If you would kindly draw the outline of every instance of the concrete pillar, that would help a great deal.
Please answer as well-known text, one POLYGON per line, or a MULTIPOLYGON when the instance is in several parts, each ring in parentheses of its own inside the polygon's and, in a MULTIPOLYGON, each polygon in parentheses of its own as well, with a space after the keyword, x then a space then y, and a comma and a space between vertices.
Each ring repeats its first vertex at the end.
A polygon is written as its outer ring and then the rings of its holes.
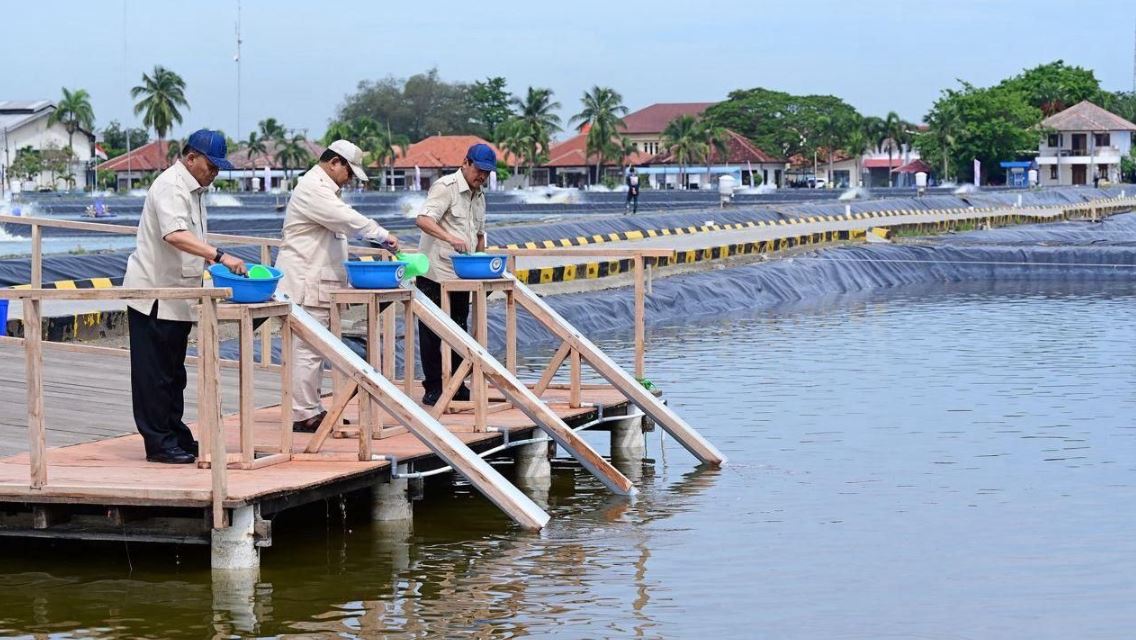
POLYGON ((212 530, 211 565, 214 570, 251 570, 259 568, 259 551, 255 544, 255 529, 257 506, 246 506, 233 509, 229 528, 212 530))
POLYGON ((527 444, 512 448, 514 459, 514 472, 515 478, 528 480, 551 479, 551 466, 548 456, 549 452, 548 441, 527 444))
POLYGON ((619 454, 625 457, 643 457, 646 452, 646 442, 642 427, 642 417, 631 417, 612 422, 610 434, 612 456, 619 454))
MULTIPOLYGON (((412 505, 407 491, 409 482, 405 479, 392 479, 387 482, 379 482, 372 487, 372 505, 371 512, 373 521, 396 521, 412 519, 413 514, 412 505)), ((406 468, 400 464, 399 470, 404 472, 406 468)))

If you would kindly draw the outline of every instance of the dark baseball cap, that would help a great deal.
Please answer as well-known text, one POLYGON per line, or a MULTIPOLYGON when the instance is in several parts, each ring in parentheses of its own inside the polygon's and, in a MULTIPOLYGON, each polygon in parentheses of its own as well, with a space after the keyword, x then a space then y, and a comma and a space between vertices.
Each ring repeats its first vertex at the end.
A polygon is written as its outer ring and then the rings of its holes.
POLYGON ((496 154, 492 148, 488 145, 483 143, 478 143, 471 146, 468 150, 466 156, 472 163, 477 168, 484 171, 493 171, 497 169, 496 160, 496 154))
POLYGON ((187 140, 186 146, 206 156, 210 162, 220 170, 231 170, 234 166, 226 159, 227 151, 227 144, 224 136, 221 132, 205 129, 201 129, 191 134, 187 140))

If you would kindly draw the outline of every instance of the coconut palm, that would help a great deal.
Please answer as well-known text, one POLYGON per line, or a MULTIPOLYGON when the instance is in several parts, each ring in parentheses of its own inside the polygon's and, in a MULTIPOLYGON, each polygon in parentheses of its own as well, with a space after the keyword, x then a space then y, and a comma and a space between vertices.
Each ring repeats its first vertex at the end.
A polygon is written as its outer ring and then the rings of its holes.
POLYGON ((513 159, 513 175, 517 175, 519 171, 519 165, 530 144, 525 123, 518 117, 513 117, 498 125, 496 132, 496 137, 495 141, 501 150, 511 155, 513 159))
MULTIPOLYGON (((185 81, 177 74, 157 64, 151 74, 143 74, 142 84, 131 89, 132 98, 143 97, 134 107, 134 115, 142 114, 144 126, 155 130, 160 143, 164 141, 165 136, 175 124, 181 124, 182 118, 179 107, 189 108, 185 95, 185 81)), ((160 144, 161 149, 165 146, 160 144)))
POLYGON ((629 164, 627 160, 632 156, 638 152, 638 147, 636 143, 629 138, 620 135, 614 149, 617 149, 621 166, 626 169, 629 164))
POLYGON ((862 156, 872 144, 871 138, 863 127, 855 128, 848 132, 843 141, 843 147, 846 152, 855 159, 855 164, 856 174, 850 181, 850 187, 854 187, 858 186, 862 180, 863 169, 862 168, 862 156))
POLYGON ((387 170, 387 166, 394 164, 400 154, 401 149, 405 149, 409 141, 403 136, 392 135, 388 124, 384 129, 376 126, 362 137, 357 142, 366 153, 366 164, 377 164, 382 178, 382 188, 391 188, 387 170))
POLYGON ((550 145, 551 136, 561 130, 561 119, 553 112, 561 107, 560 103, 552 100, 553 90, 545 88, 536 88, 529 86, 524 100, 514 97, 512 102, 518 111, 518 118, 523 125, 523 133, 519 136, 524 139, 526 145, 524 156, 527 166, 528 177, 531 181, 532 168, 547 154, 550 145))
POLYGON ((177 140, 166 143, 166 156, 167 165, 172 165, 174 161, 176 161, 180 155, 182 145, 177 140))
POLYGON ((62 88, 63 98, 56 104, 56 108, 49 117, 48 126, 58 123, 62 123, 69 134, 69 147, 74 154, 73 139, 74 133, 81 128, 89 131, 94 128, 94 116, 88 92, 82 88, 72 92, 66 88, 62 88))
POLYGON ((291 169, 302 167, 311 161, 311 156, 306 145, 306 138, 301 133, 285 138, 278 143, 274 160, 285 170, 286 179, 290 184, 291 169))
POLYGON ((246 149, 248 161, 253 169, 255 169, 254 159, 258 156, 267 154, 267 150, 264 138, 256 131, 251 131, 248 138, 242 145, 246 149))
POLYGON ((286 128, 274 118, 270 117, 259 122, 258 125, 259 132, 264 139, 270 141, 276 141, 283 140, 287 134, 286 128))
POLYGON ((870 148, 874 151, 879 151, 882 140, 887 137, 885 120, 876 116, 869 116, 864 118, 862 128, 869 142, 870 148))
POLYGON ((686 188, 686 168, 688 163, 695 159, 704 157, 706 151, 704 142, 700 139, 697 120, 689 114, 684 114, 675 118, 668 123, 662 132, 663 144, 667 150, 680 165, 680 175, 679 182, 681 187, 686 188))
POLYGON ((886 148, 888 159, 888 187, 893 186, 891 160, 893 151, 898 152, 900 148, 901 142, 905 135, 906 128, 905 124, 899 116, 893 111, 888 113, 884 120, 884 126, 886 138, 882 141, 886 148))
POLYGON ((697 125, 696 135, 699 140, 704 146, 703 153, 703 159, 706 165, 706 179, 709 186, 711 163, 714 152, 718 154, 719 161, 723 163, 729 163, 728 133, 725 128, 701 119, 697 125))
POLYGON ((603 159, 616 154, 618 145, 612 143, 618 139, 620 130, 626 128, 622 117, 629 111, 622 101, 622 96, 612 88, 594 86, 590 92, 586 92, 581 99, 583 107, 580 113, 573 115, 569 122, 582 132, 586 128, 585 156, 589 158, 595 155, 597 159, 595 176, 597 182, 601 180, 603 159))
POLYGON ((354 129, 349 123, 342 121, 333 121, 329 126, 324 136, 321 141, 324 146, 328 146, 333 142, 340 139, 351 139, 354 133, 354 129))

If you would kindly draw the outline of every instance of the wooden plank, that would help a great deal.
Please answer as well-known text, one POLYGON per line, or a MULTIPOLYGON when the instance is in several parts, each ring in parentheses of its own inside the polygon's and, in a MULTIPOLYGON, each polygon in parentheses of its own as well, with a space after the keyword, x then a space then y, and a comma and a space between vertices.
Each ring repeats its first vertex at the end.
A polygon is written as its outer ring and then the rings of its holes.
POLYGON ((414 392, 416 353, 415 349, 416 345, 414 307, 413 297, 403 304, 404 332, 404 360, 403 383, 404 393, 409 396, 414 392))
POLYGON ((305 449, 305 453, 315 453, 319 452, 324 443, 339 421, 347 405, 358 392, 358 384, 348 381, 342 393, 337 396, 332 407, 327 413, 311 438, 308 445, 305 449))
POLYGON ((213 527, 219 529, 225 527, 224 504, 227 494, 227 472, 225 439, 221 430, 220 408, 217 385, 219 376, 217 372, 218 344, 216 310, 216 300, 203 296, 199 307, 198 340, 198 350, 203 361, 200 368, 202 372, 199 412, 199 422, 202 426, 201 431, 208 432, 211 446, 211 495, 213 527))
POLYGON ((570 394, 569 405, 574 408, 581 406, 581 391, 580 387, 581 381, 581 363, 580 352, 573 348, 571 351, 570 376, 570 394))
POLYGON ((522 283, 516 282, 517 301, 551 331, 576 350, 580 351, 581 355, 594 369, 661 426, 701 462, 717 466, 725 465, 726 457, 670 409, 600 350, 522 283))
POLYGON ((280 425, 280 450, 285 453, 291 453, 293 446, 292 416, 293 404, 293 375, 292 360, 294 344, 290 323, 284 318, 280 329, 281 341, 281 375, 280 396, 281 400, 279 421, 280 425))
POLYGON ((650 257, 670 257, 674 255, 674 249, 656 248, 639 248, 635 249, 623 248, 594 248, 564 247, 566 248, 542 249, 494 249, 490 253, 499 253, 517 257, 608 257, 619 258, 650 257))
POLYGON ((22 216, 0 215, 0 222, 21 225, 25 225, 65 229, 95 231, 123 235, 137 235, 137 227, 133 226, 63 220, 52 218, 22 216))
MULTIPOLYGON (((369 396, 361 396, 359 402, 361 423, 358 455, 358 459, 362 461, 370 461, 372 453, 372 438, 375 426, 375 422, 380 413, 373 399, 369 396)), ((368 363, 377 370, 381 367, 382 352, 382 342, 380 338, 379 302, 372 297, 366 307, 367 339, 366 350, 368 363)), ((381 432, 381 423, 378 428, 381 432)))
POLYGON ((637 254, 634 258, 634 322, 635 376, 641 380, 645 374, 645 305, 644 282, 644 261, 643 256, 637 254))
POLYGON ((383 350, 382 359, 382 374, 390 380, 395 379, 396 349, 396 308, 394 304, 390 304, 382 313, 382 346, 383 350))
POLYGON ((251 465, 254 457, 254 444, 253 440, 254 430, 254 362, 253 355, 254 333, 251 316, 246 308, 239 322, 239 397, 240 425, 240 451, 243 465, 251 465))
POLYGON ((472 380, 471 399, 474 405, 474 422, 475 428, 479 431, 486 431, 487 425, 486 421, 488 412, 488 391, 485 376, 480 362, 475 362, 472 366, 473 375, 472 380))
POLYGON ((31 283, 32 289, 40 289, 42 286, 42 228, 37 224, 33 224, 31 243, 32 247, 31 266, 31 283))
POLYGON ((505 311, 506 315, 505 325, 506 335, 505 339, 506 349, 506 368, 515 375, 517 370, 517 326, 516 303, 512 287, 506 293, 505 311))
POLYGON ((571 347, 568 342, 563 342, 553 356, 537 384, 533 388, 534 395, 540 397, 551 382, 567 357, 571 351, 571 347))
POLYGON ((568 451, 586 468, 614 492, 621 495, 631 495, 635 493, 634 485, 609 462, 601 457, 590 445, 564 423, 558 415, 489 354, 486 350, 464 331, 447 315, 441 312, 420 290, 416 295, 416 309, 419 316, 442 340, 461 350, 467 360, 477 360, 484 368, 484 373, 492 384, 515 406, 553 437, 557 443, 568 451))
POLYGON ((128 288, 117 287, 106 289, 0 289, 0 299, 30 299, 35 298, 46 301, 67 300, 126 300, 149 299, 176 300, 195 300, 203 297, 216 298, 227 298, 231 296, 231 290, 226 288, 128 288))
POLYGON ((429 412, 432 418, 439 419, 447 410, 451 403, 452 399, 463 383, 466 376, 471 372, 472 364, 469 360, 463 360, 448 383, 444 387, 438 399, 433 407, 429 412))
MULTIPOLYGON (((547 523, 549 516, 529 498, 512 485, 485 461, 475 454, 456 436, 448 431, 392 383, 374 371, 360 358, 339 342, 300 307, 294 305, 290 321, 299 336, 309 342, 337 368, 351 376, 365 392, 378 398, 384 409, 446 463, 460 473, 476 488, 521 526, 531 530, 539 530, 547 523)), ((415 292, 417 301, 425 297, 421 292, 415 292)))
POLYGON ((27 385, 27 410, 30 465, 30 486, 34 489, 42 488, 47 482, 46 431, 45 424, 43 390, 42 347, 42 327, 41 304, 38 299, 26 300, 23 307, 26 342, 25 341, 25 354, 27 385))

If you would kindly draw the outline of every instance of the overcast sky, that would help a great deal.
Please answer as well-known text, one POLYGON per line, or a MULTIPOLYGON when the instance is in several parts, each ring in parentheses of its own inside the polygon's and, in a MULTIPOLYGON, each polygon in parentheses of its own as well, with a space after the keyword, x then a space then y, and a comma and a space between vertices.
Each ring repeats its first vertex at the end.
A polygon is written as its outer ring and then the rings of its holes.
POLYGON ((528 85, 551 87, 567 116, 578 111, 580 94, 595 84, 616 88, 632 111, 655 102, 716 101, 738 88, 763 87, 797 93, 830 94, 841 97, 865 114, 882 115, 892 109, 909 120, 921 120, 941 89, 955 84, 956 77, 985 86, 1028 67, 1057 59, 1091 68, 1108 90, 1132 90, 1136 3, 1129 0, 989 0, 908 0, 645 2, 448 2, 242 0, 240 122, 237 127, 236 0, 161 1, 157 0, 37 1, 6 8, 0 47, 0 99, 58 99, 61 87, 86 89, 91 95, 99 129, 112 119, 138 124, 128 92, 157 63, 172 69, 186 79, 189 109, 175 136, 207 125, 243 137, 259 120, 271 116, 314 137, 323 133, 336 108, 360 80, 407 76, 436 66, 445 81, 471 81, 493 75, 506 77, 510 91, 521 94, 528 85))

